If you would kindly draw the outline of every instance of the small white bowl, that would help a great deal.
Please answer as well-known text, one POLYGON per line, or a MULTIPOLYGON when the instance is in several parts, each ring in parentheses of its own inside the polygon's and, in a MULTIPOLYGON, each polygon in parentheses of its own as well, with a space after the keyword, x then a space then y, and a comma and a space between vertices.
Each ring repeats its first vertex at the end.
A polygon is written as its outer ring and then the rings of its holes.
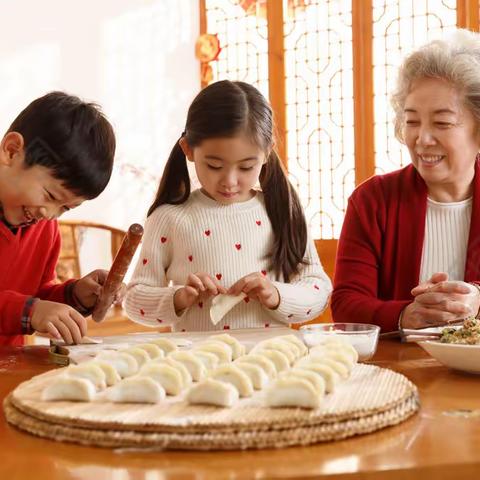
POLYGON ((360 362, 370 359, 374 354, 376 350, 378 342, 380 327, 375 325, 356 323, 324 323, 320 324, 311 324, 302 326, 299 330, 307 347, 312 347, 324 343, 326 339, 332 336, 337 336, 347 341, 357 350, 360 362))
POLYGON ((421 347, 442 364, 450 368, 476 374, 480 374, 480 345, 471 345, 444 343, 434 340, 429 340, 427 341, 418 342, 421 347))

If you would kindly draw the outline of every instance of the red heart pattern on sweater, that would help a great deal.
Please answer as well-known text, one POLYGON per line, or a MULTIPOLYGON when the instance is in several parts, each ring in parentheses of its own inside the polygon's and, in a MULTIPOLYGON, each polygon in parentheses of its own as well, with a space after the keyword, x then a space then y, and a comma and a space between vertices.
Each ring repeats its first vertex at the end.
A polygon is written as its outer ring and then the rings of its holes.
POLYGON ((189 254, 188 259, 191 263, 193 261, 193 257, 194 256, 190 255, 189 254))
POLYGON ((256 222, 257 226, 261 226, 261 222, 262 223, 260 220, 256 220, 256 222))
POLYGON ((217 280, 221 280, 222 276, 222 274, 220 273, 218 273, 214 276, 216 276, 217 280))
POLYGON ((167 237, 161 237, 161 243, 165 243, 167 241, 167 237))
POLYGON ((148 261, 145 257, 142 261, 143 265, 146 265, 148 261))
POLYGON ((198 304, 199 308, 203 308, 203 302, 199 302, 198 304))
POLYGON ((210 236, 211 232, 210 230, 205 230, 204 232, 206 236, 210 236))
POLYGON ((318 285, 314 285, 314 287, 316 290, 320 290, 319 289, 318 285))
POLYGON ((140 313, 143 317, 145 315, 145 311, 142 309, 140 309, 140 313))
POLYGON ((248 296, 246 297, 244 297, 244 301, 245 303, 249 303, 250 299, 248 296))
POLYGON ((235 243, 235 248, 238 250, 242 249, 241 248, 241 244, 237 243, 236 245, 235 243))
POLYGON ((230 326, 228 325, 224 325, 223 328, 225 330, 229 330, 230 328, 230 326))
POLYGON ((261 270, 261 274, 264 276, 268 275, 267 274, 266 270, 261 270))

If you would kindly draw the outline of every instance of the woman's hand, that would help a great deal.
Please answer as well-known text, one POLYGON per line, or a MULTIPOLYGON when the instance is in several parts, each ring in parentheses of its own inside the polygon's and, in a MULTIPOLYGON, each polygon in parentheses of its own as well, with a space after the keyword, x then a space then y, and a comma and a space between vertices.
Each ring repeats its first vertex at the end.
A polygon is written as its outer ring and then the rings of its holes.
POLYGON ((276 309, 280 302, 280 296, 278 290, 268 278, 259 272, 254 272, 243 277, 239 280, 229 289, 227 293, 233 295, 238 295, 242 292, 248 295, 248 297, 258 300, 261 304, 270 309, 276 309))
POLYGON ((480 294, 477 288, 469 284, 462 281, 452 281, 442 280, 438 277, 434 278, 437 275, 447 275, 445 274, 435 274, 429 281, 422 284, 412 290, 412 294, 415 298, 414 302, 406 307, 403 312, 401 323, 402 328, 410 328, 415 329, 434 326, 440 326, 459 321, 469 316, 476 315, 480 305, 480 294))
POLYGON ((207 298, 222 293, 226 293, 226 289, 217 280, 206 273, 202 272, 198 272, 194 274, 189 274, 185 286, 177 290, 174 295, 174 307, 177 315, 180 315, 182 311, 194 304, 200 297, 207 298))

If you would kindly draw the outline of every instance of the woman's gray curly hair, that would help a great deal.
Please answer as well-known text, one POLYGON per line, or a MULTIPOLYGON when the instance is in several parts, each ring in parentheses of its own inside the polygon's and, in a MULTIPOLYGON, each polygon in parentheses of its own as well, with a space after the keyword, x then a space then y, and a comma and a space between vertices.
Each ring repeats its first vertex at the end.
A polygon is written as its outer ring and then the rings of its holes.
POLYGON ((457 89, 463 93, 465 106, 472 112, 480 128, 480 34, 461 29, 459 29, 445 39, 433 41, 421 47, 408 55, 399 69, 396 88, 391 97, 391 102, 395 115, 395 135, 399 141, 404 142, 403 131, 404 109, 406 98, 410 92, 412 84, 415 80, 423 78, 431 78, 444 79, 457 89))

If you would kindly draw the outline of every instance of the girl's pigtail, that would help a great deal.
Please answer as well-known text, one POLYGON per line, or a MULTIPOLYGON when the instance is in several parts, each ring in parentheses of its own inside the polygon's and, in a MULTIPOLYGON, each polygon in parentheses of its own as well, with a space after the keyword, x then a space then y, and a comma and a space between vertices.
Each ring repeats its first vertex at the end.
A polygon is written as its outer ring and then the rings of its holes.
POLYGON ((170 154, 163 173, 155 199, 148 211, 147 217, 151 215, 155 209, 164 204, 182 204, 189 198, 191 188, 188 169, 185 155, 178 140, 170 154))
POLYGON ((260 184, 264 194, 266 210, 272 225, 274 236, 274 243, 270 258, 269 269, 273 269, 278 280, 283 273, 283 280, 288 283, 293 275, 299 273, 299 265, 305 264, 305 256, 307 241, 307 225, 301 204, 297 194, 288 179, 278 155, 272 150, 266 163, 262 168, 260 175, 260 184))

